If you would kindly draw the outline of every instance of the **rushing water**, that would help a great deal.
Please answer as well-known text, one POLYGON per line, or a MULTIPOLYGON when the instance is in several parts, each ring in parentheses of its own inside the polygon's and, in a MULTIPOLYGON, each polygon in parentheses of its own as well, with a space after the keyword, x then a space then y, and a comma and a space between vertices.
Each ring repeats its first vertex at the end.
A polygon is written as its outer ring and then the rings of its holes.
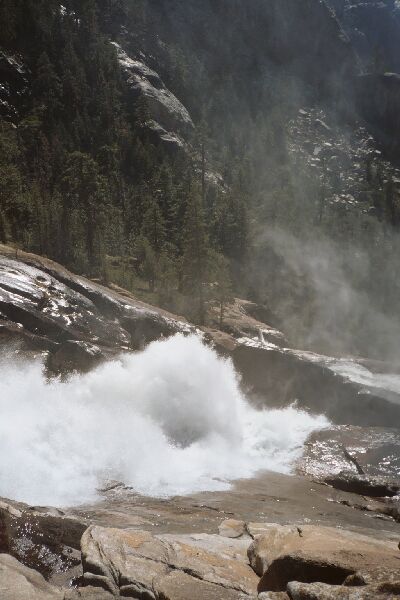
POLYGON ((257 470, 268 469, 288 473, 310 431, 327 426, 325 418, 310 415, 293 407, 259 412, 251 407, 241 393, 232 364, 220 358, 197 338, 178 335, 172 339, 153 343, 142 353, 127 355, 88 374, 71 378, 68 382, 46 382, 40 363, 16 366, 2 365, 0 387, 0 496, 38 504, 69 505, 95 500, 99 483, 108 478, 121 480, 141 494, 162 496, 191 493, 195 491, 227 489, 231 480, 252 476, 257 470))

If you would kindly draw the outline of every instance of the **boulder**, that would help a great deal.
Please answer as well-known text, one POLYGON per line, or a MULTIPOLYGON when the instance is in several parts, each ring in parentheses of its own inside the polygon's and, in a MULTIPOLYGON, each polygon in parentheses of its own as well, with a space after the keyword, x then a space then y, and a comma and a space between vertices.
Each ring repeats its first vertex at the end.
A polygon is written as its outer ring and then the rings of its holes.
POLYGON ((288 595, 291 600, 391 600, 400 595, 400 583, 394 584, 382 584, 377 586, 355 587, 332 586, 322 583, 307 584, 296 582, 290 582, 287 587, 288 595))
POLYGON ((199 582, 207 584, 204 588, 206 594, 223 589, 227 599, 236 598, 241 594, 250 595, 256 593, 258 579, 247 563, 244 553, 244 544, 239 540, 228 540, 228 546, 223 546, 223 539, 219 536, 176 536, 170 535, 154 536, 147 532, 138 530, 130 531, 92 526, 82 536, 82 559, 85 583, 102 588, 114 594, 154 600, 161 591, 167 599, 175 585, 187 591, 192 584, 193 589, 199 589, 199 582), (180 574, 179 578, 168 579, 172 572, 180 574), (239 545, 235 554, 235 542, 239 545), (181 577, 184 573, 189 578, 181 577))
POLYGON ((291 542, 295 544, 299 535, 299 533, 296 527, 273 524, 254 524, 250 531, 255 531, 255 538, 248 549, 248 556, 251 566, 257 575, 262 577, 270 565, 272 560, 291 542))
POLYGON ((0 596, 1 600, 114 600, 121 597, 112 595, 98 588, 90 587, 71 589, 61 589, 48 583, 40 573, 23 565, 12 556, 5 554, 0 554, 0 596))
POLYGON ((238 600, 249 597, 237 591, 194 578, 187 574, 180 571, 174 571, 154 583, 157 590, 157 600, 214 600, 218 598, 218 600, 238 600))
POLYGON ((40 573, 24 566, 13 557, 6 554, 0 554, 0 597, 4 600, 64 600, 64 593, 60 590, 48 584, 40 573))
POLYGON ((289 581, 297 581, 306 583, 321 582, 333 585, 342 585, 348 577, 356 574, 368 583, 384 582, 393 578, 393 574, 398 572, 400 559, 398 555, 398 550, 395 543, 376 540, 360 534, 328 527, 320 527, 308 525, 297 527, 274 525, 268 532, 256 537, 248 551, 250 563, 257 572, 262 575, 257 591, 285 591, 289 581))
POLYGON ((114 594, 129 595, 135 597, 134 594, 144 598, 155 599, 153 586, 154 579, 169 574, 169 561, 168 550, 161 541, 153 537, 150 533, 143 531, 128 531, 92 526, 84 533, 81 543, 82 559, 85 583, 96 587, 100 587, 114 594))
POLYGON ((246 535, 246 526, 245 522, 232 519, 227 519, 222 522, 219 527, 219 534, 224 537, 233 538, 239 538, 246 535))
POLYGON ((249 594, 253 593, 257 590, 258 579, 248 563, 247 554, 248 539, 240 539, 224 538, 218 535, 199 534, 195 535, 176 535, 170 534, 157 537, 170 547, 170 563, 173 568, 192 573, 194 577, 219 585, 249 594))

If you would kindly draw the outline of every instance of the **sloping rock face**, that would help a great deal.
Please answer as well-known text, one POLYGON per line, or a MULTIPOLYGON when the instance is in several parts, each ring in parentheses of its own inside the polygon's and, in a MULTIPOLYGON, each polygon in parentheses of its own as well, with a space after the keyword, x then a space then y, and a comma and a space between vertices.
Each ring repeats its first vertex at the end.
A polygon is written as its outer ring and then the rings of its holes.
POLYGON ((280 406, 296 401, 300 407, 324 414, 336 424, 352 424, 357 425, 390 427, 395 423, 400 422, 400 395, 395 391, 389 395, 383 389, 373 386, 375 380, 371 372, 371 386, 360 384, 356 377, 345 376, 334 359, 312 353, 277 347, 277 345, 257 340, 242 339, 231 354, 235 367, 242 376, 242 384, 247 393, 260 405, 280 406))
POLYGON ((55 263, 33 255, 22 254, 22 261, 15 257, 15 252, 3 245, 0 249, 0 338, 6 343, 19 340, 26 348, 48 351, 48 366, 51 371, 85 370, 94 366, 103 359, 121 351, 143 348, 148 342, 180 332, 191 332, 191 326, 162 311, 158 311, 138 301, 128 295, 122 297, 111 290, 79 276, 74 275, 55 263))
POLYGON ((135 102, 141 98, 145 103, 152 120, 147 124, 150 130, 154 132, 161 142, 170 146, 184 147, 186 138, 190 137, 194 125, 188 111, 172 92, 165 86, 158 73, 151 69, 141 60, 131 59, 117 42, 112 42, 117 52, 118 60, 125 78, 131 99, 135 102))

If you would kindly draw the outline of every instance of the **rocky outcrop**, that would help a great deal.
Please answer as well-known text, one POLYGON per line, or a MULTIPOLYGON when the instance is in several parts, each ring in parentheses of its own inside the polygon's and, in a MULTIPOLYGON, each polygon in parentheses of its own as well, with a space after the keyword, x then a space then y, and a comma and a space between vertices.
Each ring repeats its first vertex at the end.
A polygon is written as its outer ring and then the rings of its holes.
MULTIPOLYGON (((2 352, 14 352, 15 346, 45 353, 47 367, 50 373, 85 371, 122 351, 140 350, 152 341, 170 336, 179 332, 188 333, 196 331, 184 319, 139 301, 127 291, 104 286, 80 276, 74 275, 57 263, 35 255, 18 252, 5 246, 0 246, 0 345, 2 352)), ((361 380, 356 369, 361 367, 356 361, 346 363, 329 357, 285 347, 288 342, 280 331, 259 320, 266 317, 261 307, 237 298, 227 312, 225 332, 210 328, 204 329, 205 337, 222 353, 231 357, 235 367, 241 376, 244 390, 260 407, 284 406, 297 401, 298 405, 317 413, 325 413, 333 422, 367 426, 391 426, 400 420, 400 394, 393 385, 388 390, 384 378, 367 370, 364 365, 361 380)))
POLYGON ((317 527, 309 525, 295 526, 280 526, 266 524, 266 531, 255 538, 248 551, 250 563, 261 578, 258 588, 259 592, 268 591, 278 592, 285 591, 291 580, 307 583, 320 582, 332 585, 360 585, 385 583, 393 580, 399 566, 398 548, 395 543, 379 542, 365 536, 351 532, 333 528, 317 527))
POLYGON ((16 56, 11 55, 4 52, 0 49, 0 116, 5 118, 13 122, 18 120, 19 108, 25 95, 28 91, 28 82, 26 69, 21 58, 16 56))
POLYGON ((400 584, 396 583, 392 584, 388 583, 384 584, 358 587, 332 586, 321 583, 306 584, 297 582, 291 582, 287 588, 289 600, 394 600, 394 598, 399 596, 400 590, 400 584))
MULTIPOLYGON (((313 353, 278 347, 277 345, 255 339, 241 339, 231 353, 236 370, 241 374, 243 387, 259 406, 281 406, 296 401, 299 407, 309 409, 318 414, 324 413, 334 424, 351 424, 355 425, 391 427, 395 423, 400 422, 400 397, 398 392, 387 394, 385 390, 374 385, 374 377, 371 372, 371 385, 361 384, 357 378, 343 373, 337 360, 313 353)), ((358 363, 350 364, 349 367, 356 367, 358 363)))
POLYGON ((259 600, 284 600, 289 597, 316 600, 320 598, 357 600, 365 597, 359 594, 364 591, 366 597, 388 598, 399 592, 396 577, 399 559, 396 543, 376 540, 363 535, 339 529, 306 525, 298 526, 282 526, 270 523, 247 524, 241 523, 246 535, 253 530, 259 531, 247 551, 251 566, 260 579, 251 570, 243 553, 248 545, 247 539, 233 539, 229 536, 233 526, 238 529, 240 523, 227 520, 221 525, 222 533, 227 533, 228 537, 203 534, 191 535, 153 535, 146 531, 109 529, 100 527, 89 527, 82 539, 82 554, 85 583, 117 596, 158 600, 203 600, 217 598, 224 600, 236 600, 255 597, 257 587, 259 600))
MULTIPOLYGON (((266 522, 249 522, 231 518, 219 522, 219 536, 215 531, 222 512, 213 513, 216 517, 214 533, 187 533, 193 529, 193 503, 179 510, 175 500, 161 501, 157 510, 168 510, 168 533, 159 533, 161 522, 129 520, 134 505, 128 503, 125 507, 125 523, 120 521, 122 505, 115 502, 105 510, 104 506, 97 506, 92 518, 96 520, 114 520, 121 529, 92 524, 85 530, 86 523, 54 509, 31 508, 18 503, 2 503, 0 507, 0 593, 0 597, 9 600, 112 600, 126 597, 147 600, 256 600, 284 600, 301 598, 307 600, 363 600, 373 598, 393 600, 399 593, 398 572, 399 559, 397 534, 380 531, 366 535, 345 529, 304 524, 282 525, 266 522), (74 552, 81 572, 71 580, 71 571, 62 561, 62 544, 69 544, 69 552, 74 552), (50 548, 59 559, 59 577, 43 568, 50 548), (39 549, 42 562, 33 560, 35 545, 39 549), (177 513, 181 513, 182 520, 173 522, 177 513), (145 526, 153 531, 136 529, 145 526), (186 533, 176 533, 177 529, 183 529, 186 533)), ((144 512, 150 518, 152 502, 142 503, 144 512)), ((208 524, 202 513, 201 526, 208 524)))
POLYGON ((81 576, 80 541, 83 533, 88 525, 81 519, 65 515, 62 511, 55 509, 42 509, 29 507, 20 503, 0 502, 0 553, 10 554, 24 565, 39 572, 48 580, 61 585, 81 576))
POLYGON ((346 425, 335 427, 312 433, 305 445, 303 453, 297 465, 298 472, 306 475, 318 481, 323 481, 328 477, 334 478, 344 471, 366 476, 372 479, 379 477, 394 483, 398 480, 398 457, 400 453, 400 432, 397 428, 359 427, 346 425))
POLYGON ((336 490, 342 491, 352 495, 346 497, 338 495, 335 501, 367 513, 374 513, 382 519, 400 521, 400 507, 399 500, 400 482, 397 463, 400 450, 400 434, 398 429, 390 428, 365 428, 350 426, 342 426, 313 433, 305 445, 303 453, 297 464, 297 471, 317 481, 327 484, 336 490))
POLYGON ((20 253, 18 258, 13 250, 5 246, 0 246, 0 337, 4 342, 3 346, 13 347, 13 342, 21 343, 24 348, 48 351, 47 365, 50 371, 86 370, 118 352, 142 348, 149 342, 181 332, 191 332, 191 327, 182 320, 138 301, 127 293, 123 296, 90 280, 74 275, 56 263, 37 256, 20 253))
POLYGON ((194 127, 192 120, 187 110, 171 91, 167 88, 157 72, 151 69, 141 60, 131 58, 117 42, 111 42, 116 50, 119 63, 125 78, 131 100, 134 104, 139 99, 145 103, 151 120, 146 124, 147 128, 155 134, 158 139, 166 145, 179 147, 183 148, 194 127))
POLYGON ((398 495, 400 491, 400 483, 388 480, 383 477, 373 477, 350 471, 342 471, 334 476, 329 476, 324 479, 326 483, 337 489, 371 497, 393 497, 398 495))

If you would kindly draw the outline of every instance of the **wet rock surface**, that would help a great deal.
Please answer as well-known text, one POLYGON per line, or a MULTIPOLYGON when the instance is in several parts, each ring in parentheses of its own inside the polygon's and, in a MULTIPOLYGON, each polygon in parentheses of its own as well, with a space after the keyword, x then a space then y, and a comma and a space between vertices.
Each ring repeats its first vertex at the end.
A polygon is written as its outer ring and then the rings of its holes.
POLYGON ((302 457, 298 463, 298 471, 318 480, 323 480, 327 477, 333 477, 343 471, 350 471, 355 474, 360 473, 372 477, 382 477, 395 482, 399 479, 400 468, 400 430, 395 428, 368 427, 368 428, 347 425, 335 427, 321 431, 312 433, 307 442, 302 457))
POLYGON ((101 361, 114 356, 122 351, 140 349, 152 340, 191 330, 188 324, 163 311, 154 309, 128 295, 121 296, 113 291, 87 279, 74 275, 56 263, 37 256, 20 253, 21 260, 15 256, 15 251, 5 246, 0 246, 0 344, 6 351, 15 346, 35 352, 40 351, 47 353, 47 366, 51 372, 85 371, 95 366, 101 361))
POLYGON ((390 385, 376 375, 364 369, 371 376, 367 384, 360 381, 356 362, 349 361, 349 369, 344 371, 345 362, 338 364, 337 359, 313 353, 287 348, 283 348, 259 338, 241 338, 236 346, 230 353, 236 369, 242 376, 243 387, 258 406, 280 406, 289 404, 295 401, 299 407, 326 415, 334 424, 349 424, 367 427, 372 426, 391 427, 395 423, 400 422, 400 378, 395 376, 389 389, 384 389, 390 385))
MULTIPOLYGON (((86 371, 121 352, 142 349, 152 341, 179 333, 195 332, 192 326, 179 317, 139 301, 126 291, 110 289, 88 279, 72 274, 60 265, 35 255, 20 253, 16 256, 15 250, 0 245, 0 350, 9 353, 19 348, 32 353, 44 352, 48 371, 56 374, 74 371, 86 371)), ((400 420, 400 375, 374 373, 357 361, 346 361, 286 347, 287 342, 282 332, 259 319, 268 319, 262 308, 242 300, 235 300, 227 314, 228 332, 205 328, 205 336, 220 352, 232 358, 235 367, 241 376, 244 390, 259 407, 285 406, 296 401, 300 407, 319 413, 323 413, 335 423, 368 426, 391 426, 400 420)))
POLYGON ((25 566, 37 570, 48 580, 63 584, 81 576, 80 541, 83 533, 87 527, 87 523, 82 519, 67 515, 58 509, 44 509, 29 507, 21 503, 11 503, 0 501, 0 552, 12 555, 25 566))
POLYGON ((362 474, 345 471, 341 471, 338 475, 325 478, 326 483, 337 489, 371 497, 393 497, 398 495, 400 491, 400 484, 396 482, 388 480, 382 477, 373 477, 362 474))
POLYGON ((400 430, 392 428, 365 428, 349 426, 343 426, 313 433, 307 442, 302 456, 297 464, 297 470, 317 481, 323 482, 339 491, 350 492, 350 496, 337 498, 338 502, 359 510, 382 515, 382 519, 400 520, 400 473, 399 469, 400 445, 400 430))

